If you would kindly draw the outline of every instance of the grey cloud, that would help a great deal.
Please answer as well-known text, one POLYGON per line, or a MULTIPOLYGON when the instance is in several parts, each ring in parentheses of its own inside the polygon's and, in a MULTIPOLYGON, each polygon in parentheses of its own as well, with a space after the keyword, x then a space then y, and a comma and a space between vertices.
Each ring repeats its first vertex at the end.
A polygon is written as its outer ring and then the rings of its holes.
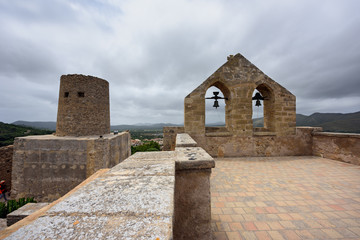
MULTIPOLYGON (((356 111, 359 105, 360 17, 356 10, 360 8, 360 3, 355 0, 318 2, 309 0, 299 1, 201 1, 122 1, 38 1, 6 1, 0 3, 0 52, 0 121, 14 121, 21 118, 43 120, 55 119, 60 74, 79 73, 100 77, 110 81, 111 101, 111 120, 113 124, 144 122, 183 122, 183 98, 200 84, 226 61, 226 56, 240 52, 264 72, 296 95, 298 112, 309 114, 315 111, 341 112, 356 111), (11 100, 16 91, 22 95, 21 99, 11 100), (34 105, 22 102, 29 98, 34 105)), ((217 122, 217 112, 211 112, 211 106, 206 115, 217 122)))

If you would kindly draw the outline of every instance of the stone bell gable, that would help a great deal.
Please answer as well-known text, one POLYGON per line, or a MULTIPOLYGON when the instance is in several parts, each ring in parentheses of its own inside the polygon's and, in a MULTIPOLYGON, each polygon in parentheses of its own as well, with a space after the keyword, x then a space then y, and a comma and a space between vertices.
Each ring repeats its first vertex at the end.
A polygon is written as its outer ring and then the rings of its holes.
POLYGON ((265 74, 241 54, 237 54, 233 56, 231 54, 226 62, 198 87, 194 90, 185 98, 184 107, 184 122, 185 132, 195 136, 203 135, 214 136, 214 134, 218 136, 238 136, 271 135, 279 136, 290 135, 294 135, 296 131, 296 97, 290 92, 265 74), (213 86, 219 88, 227 100, 225 100, 225 117, 226 127, 214 130, 209 130, 212 128, 205 127, 205 96, 207 89, 213 86), (255 89, 257 89, 265 99, 263 102, 264 108, 264 128, 253 128, 252 113, 253 103, 252 96, 255 89))

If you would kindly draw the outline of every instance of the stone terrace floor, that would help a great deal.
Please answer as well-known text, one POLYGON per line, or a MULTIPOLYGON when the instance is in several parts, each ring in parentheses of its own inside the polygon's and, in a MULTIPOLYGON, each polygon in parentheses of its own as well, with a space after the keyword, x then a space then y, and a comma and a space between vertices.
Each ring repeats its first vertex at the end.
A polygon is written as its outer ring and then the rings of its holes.
POLYGON ((212 229, 216 239, 326 239, 360 239, 360 166, 353 165, 323 158, 313 157, 254 157, 250 158, 216 158, 216 166, 211 175, 212 217, 212 229))

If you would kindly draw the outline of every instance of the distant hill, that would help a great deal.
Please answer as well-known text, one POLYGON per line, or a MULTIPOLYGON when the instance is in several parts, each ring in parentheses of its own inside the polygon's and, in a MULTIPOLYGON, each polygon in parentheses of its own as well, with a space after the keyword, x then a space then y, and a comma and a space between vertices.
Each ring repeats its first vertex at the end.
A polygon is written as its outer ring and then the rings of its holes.
POLYGON ((152 124, 140 123, 142 124, 130 125, 115 125, 111 126, 111 130, 117 130, 121 131, 126 130, 137 130, 146 129, 150 130, 161 129, 165 126, 183 126, 183 123, 182 125, 169 123, 160 123, 152 124))
MULTIPOLYGON (((128 130, 149 129, 161 129, 165 126, 183 126, 183 125, 168 123, 157 123, 153 124, 147 123, 139 123, 141 124, 129 125, 125 125, 127 124, 121 125, 115 125, 111 126, 111 131, 116 130, 120 130, 120 131, 124 130, 128 130)), ((20 126, 32 127, 34 128, 50 130, 55 131, 56 129, 56 122, 41 122, 21 121, 17 121, 12 123, 12 124, 20 126)))
POLYGON ((37 129, 30 127, 20 126, 12 124, 8 124, 1 122, 0 123, 0 147, 9 145, 13 144, 14 138, 17 137, 32 135, 41 135, 50 134, 54 131, 48 130, 37 129))
POLYGON ((263 118, 256 118, 254 119, 253 120, 253 126, 256 127, 263 127, 264 122, 263 118))
POLYGON ((353 113, 349 113, 345 114, 337 113, 315 113, 309 116, 302 115, 297 113, 297 117, 296 126, 305 126, 322 127, 324 131, 333 132, 356 133, 360 133, 360 112, 353 113))
MULTIPOLYGON (((303 126, 322 127, 324 131, 334 132, 355 133, 360 133, 360 112, 356 112, 354 113, 349 113, 345 114, 339 113, 315 113, 309 116, 301 114, 296 114, 296 126, 303 126)), ((158 123, 154 124, 140 123, 142 124, 128 125, 115 125, 111 126, 111 130, 117 130, 121 131, 126 130, 135 130, 148 129, 150 130, 161 129, 165 126, 183 126, 183 125, 168 123, 158 123)), ((37 122, 17 121, 12 124, 23 126, 29 126, 35 128, 43 129, 56 130, 56 122, 37 122)), ((258 118, 253 120, 255 128, 263 125, 263 118, 258 118)), ((214 123, 212 124, 207 124, 207 126, 223 126, 225 123, 214 123)))
POLYGON ((39 122, 21 121, 22 120, 14 122, 12 124, 20 126, 33 127, 33 128, 42 129, 51 130, 55 131, 56 129, 56 122, 39 122))
MULTIPOLYGON (((360 112, 356 112, 354 113, 349 113, 345 114, 339 113, 315 113, 309 116, 301 114, 296 114, 296 126, 305 126, 318 127, 322 127, 324 132, 332 132, 355 133, 360 133, 360 112)), ((252 120, 255 127, 263 126, 263 118, 257 118, 252 120)))

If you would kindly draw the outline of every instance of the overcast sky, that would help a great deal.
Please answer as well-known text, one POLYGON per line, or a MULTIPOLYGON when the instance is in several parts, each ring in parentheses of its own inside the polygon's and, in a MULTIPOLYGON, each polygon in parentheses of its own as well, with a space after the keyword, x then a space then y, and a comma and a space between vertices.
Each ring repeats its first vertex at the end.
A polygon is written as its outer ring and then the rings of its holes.
POLYGON ((0 0, 0 121, 10 123, 17 120, 40 121, 56 121, 60 75, 74 73, 97 76, 110 82, 111 124, 153 123, 160 122, 183 123, 183 99, 225 62, 227 55, 241 53, 266 74, 297 96, 297 112, 308 115, 315 112, 337 112, 344 113, 360 111, 360 0, 354 0, 232 0, 150 0, 97 0, 93 1, 81 0, 0 0))

